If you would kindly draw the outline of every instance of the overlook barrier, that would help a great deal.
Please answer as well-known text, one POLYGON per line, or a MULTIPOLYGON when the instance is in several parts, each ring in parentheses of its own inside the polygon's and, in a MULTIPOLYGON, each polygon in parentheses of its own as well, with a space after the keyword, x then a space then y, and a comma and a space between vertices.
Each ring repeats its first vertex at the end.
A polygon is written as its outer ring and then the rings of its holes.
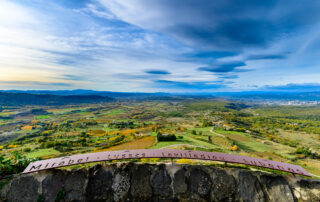
POLYGON ((82 154, 50 159, 38 161, 30 163, 23 173, 28 173, 55 168, 75 165, 80 164, 96 162, 113 160, 130 159, 153 158, 176 158, 180 159, 183 158, 190 159, 207 160, 248 165, 272 169, 310 177, 311 175, 300 166, 290 164, 286 163, 252 157, 229 154, 222 153, 199 151, 181 150, 145 149, 140 150, 124 150, 82 154))

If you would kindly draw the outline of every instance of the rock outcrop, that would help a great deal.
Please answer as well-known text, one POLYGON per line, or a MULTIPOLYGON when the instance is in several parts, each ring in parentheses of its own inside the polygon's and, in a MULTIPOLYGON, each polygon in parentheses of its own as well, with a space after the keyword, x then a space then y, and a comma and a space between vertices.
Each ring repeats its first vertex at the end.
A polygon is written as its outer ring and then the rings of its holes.
POLYGON ((63 201, 91 201, 95 202, 106 201, 233 201, 256 202, 265 201, 286 202, 297 201, 320 202, 320 181, 305 179, 300 177, 276 175, 239 169, 224 168, 218 168, 210 166, 198 165, 154 164, 146 164, 120 163, 122 164, 97 165, 89 169, 84 169, 68 171, 56 169, 23 175, 24 174, 15 177, 1 189, 1 200, 12 202, 29 202, 44 201, 48 202, 63 201))

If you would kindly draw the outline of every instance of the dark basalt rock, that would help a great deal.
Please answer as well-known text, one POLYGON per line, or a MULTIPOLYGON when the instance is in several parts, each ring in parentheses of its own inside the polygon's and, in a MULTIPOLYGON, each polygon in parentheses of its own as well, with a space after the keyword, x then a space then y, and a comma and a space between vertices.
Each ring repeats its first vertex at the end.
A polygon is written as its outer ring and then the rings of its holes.
POLYGON ((233 176, 229 174, 224 170, 218 169, 214 169, 214 171, 212 175, 213 178, 212 183, 213 181, 211 192, 212 199, 215 201, 235 201, 235 195, 237 191, 236 188, 236 181, 233 176))
POLYGON ((263 190, 262 185, 261 185, 259 180, 258 180, 257 176, 253 175, 253 173, 246 171, 240 171, 238 175, 239 183, 238 187, 240 196, 244 202, 262 202, 266 201, 263 190))
POLYGON ((152 195, 151 178, 151 171, 150 171, 148 166, 142 165, 138 165, 133 169, 131 179, 131 193, 133 201, 151 201, 153 194, 152 195))
POLYGON ((113 180, 112 188, 113 192, 113 197, 114 201, 128 201, 130 196, 129 195, 131 179, 130 174, 131 176, 131 171, 133 168, 132 164, 122 164, 122 165, 115 169, 113 180))
POLYGON ((59 192, 61 192, 63 189, 64 183, 66 178, 66 174, 63 172, 59 170, 55 170, 51 172, 49 171, 45 171, 49 174, 43 179, 42 184, 42 194, 44 201, 53 202, 55 202, 59 192))
POLYGON ((286 180, 281 176, 261 175, 260 178, 260 182, 263 186, 265 195, 268 201, 287 202, 291 202, 295 201, 292 191, 289 186, 286 180))
POLYGON ((69 175, 66 176, 66 180, 64 185, 64 189, 66 193, 65 198, 66 201, 85 201, 86 199, 85 189, 87 185, 87 173, 82 170, 78 170, 69 175))
POLYGON ((107 201, 225 201, 254 202, 266 202, 271 201, 278 202, 303 201, 320 202, 320 181, 306 179, 299 177, 277 175, 238 169, 228 169, 216 168, 211 166, 163 164, 143 164, 123 163, 121 164, 110 164, 106 166, 98 165, 88 169, 72 170, 71 171, 55 169, 16 176, 0 190, 0 201, 19 202, 30 202, 43 201, 47 202, 64 201, 80 201, 98 202, 107 201))
POLYGON ((165 199, 166 200, 173 199, 173 191, 171 185, 172 180, 167 170, 166 171, 166 166, 162 164, 163 165, 160 165, 158 170, 156 170, 154 175, 151 181, 151 185, 153 189, 154 196, 154 200, 161 200, 165 199))
POLYGON ((174 174, 174 178, 173 185, 175 194, 186 194, 188 189, 188 179, 186 175, 187 174, 186 169, 183 168, 179 170, 174 174))
POLYGON ((209 174, 202 169, 198 168, 196 168, 192 170, 190 174, 190 181, 189 185, 190 187, 190 191, 194 194, 191 194, 191 198, 194 198, 198 200, 203 199, 208 200, 210 196, 211 185, 212 185, 211 179, 209 174))
POLYGON ((112 184, 113 180, 113 176, 111 172, 104 169, 100 166, 96 166, 89 170, 89 176, 86 193, 88 202, 89 201, 96 202, 100 202, 109 200, 109 201, 113 199, 112 184))
POLYGON ((30 175, 26 175, 13 179, 10 185, 10 188, 7 194, 8 201, 21 202, 33 201, 37 201, 39 196, 40 196, 39 191, 40 187, 40 183, 34 176, 30 175))

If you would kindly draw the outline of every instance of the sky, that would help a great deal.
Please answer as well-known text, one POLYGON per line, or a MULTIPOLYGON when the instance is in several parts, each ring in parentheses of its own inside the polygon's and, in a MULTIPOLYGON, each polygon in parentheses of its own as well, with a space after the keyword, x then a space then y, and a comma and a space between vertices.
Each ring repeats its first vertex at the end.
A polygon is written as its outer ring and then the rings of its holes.
POLYGON ((75 0, 0 0, 0 89, 29 89, 42 90, 85 89, 126 92, 214 92, 253 91, 309 91, 320 90, 320 1, 310 0, 270 0, 266 1, 248 0, 75 0))

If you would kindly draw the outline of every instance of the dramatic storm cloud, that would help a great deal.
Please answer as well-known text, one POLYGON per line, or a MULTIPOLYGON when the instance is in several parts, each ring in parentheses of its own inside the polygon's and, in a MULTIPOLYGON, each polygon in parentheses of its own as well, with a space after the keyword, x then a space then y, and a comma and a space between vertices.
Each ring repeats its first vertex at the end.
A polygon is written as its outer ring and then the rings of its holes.
POLYGON ((197 46, 201 45, 205 48, 221 50, 222 49, 233 50, 239 50, 250 47, 263 47, 292 33, 301 29, 307 28, 311 24, 317 23, 319 16, 319 2, 309 0, 302 2, 298 0, 271 0, 267 1, 245 0, 241 1, 235 0, 202 0, 198 1, 190 0, 122 0, 118 1, 110 0, 101 0, 101 2, 117 16, 122 19, 128 22, 147 29, 161 31, 172 35, 189 44, 197 46))
POLYGON ((299 85, 310 84, 317 85, 320 74, 320 31, 320 2, 312 0, 270 0, 266 1, 246 0, 91 0, 84 1, 72 0, 41 1, 34 0, 1 0, 0 6, 0 89, 67 89, 82 88, 100 90, 127 91, 147 91, 193 92, 204 91, 209 92, 247 90, 274 89, 279 86, 301 89, 299 85))
POLYGON ((198 70, 202 71, 206 71, 216 73, 225 73, 235 71, 247 71, 249 70, 239 69, 237 67, 245 66, 246 64, 242 62, 228 62, 230 63, 226 63, 216 64, 212 66, 208 67, 199 67, 198 70))

